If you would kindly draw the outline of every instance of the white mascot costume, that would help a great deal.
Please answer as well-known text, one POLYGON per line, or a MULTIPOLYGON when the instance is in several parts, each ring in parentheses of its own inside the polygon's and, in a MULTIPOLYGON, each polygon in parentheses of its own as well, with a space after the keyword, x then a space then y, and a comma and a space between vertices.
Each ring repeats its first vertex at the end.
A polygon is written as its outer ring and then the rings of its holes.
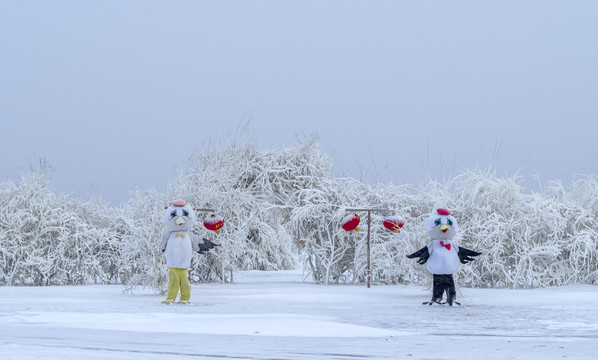
POLYGON ((431 239, 427 246, 410 255, 407 255, 408 259, 418 257, 418 264, 425 264, 428 271, 433 274, 434 278, 433 283, 433 293, 431 301, 423 303, 431 305, 434 303, 440 304, 445 290, 447 295, 447 303, 451 306, 455 303, 460 306, 460 303, 456 302, 456 293, 454 281, 452 274, 457 271, 461 263, 465 264, 475 259, 472 258, 482 254, 453 244, 452 240, 458 230, 457 221, 451 216, 449 211, 445 209, 437 209, 435 214, 429 217, 426 224, 426 229, 431 239))
POLYGON ((161 249, 166 252, 167 265, 169 269, 169 278, 167 299, 161 303, 169 304, 174 303, 180 288, 181 297, 179 303, 184 304, 190 303, 190 283, 188 277, 188 269, 190 266, 193 251, 202 254, 218 245, 189 232, 196 223, 195 210, 184 200, 177 200, 164 210, 164 222, 168 231, 162 235, 161 249))

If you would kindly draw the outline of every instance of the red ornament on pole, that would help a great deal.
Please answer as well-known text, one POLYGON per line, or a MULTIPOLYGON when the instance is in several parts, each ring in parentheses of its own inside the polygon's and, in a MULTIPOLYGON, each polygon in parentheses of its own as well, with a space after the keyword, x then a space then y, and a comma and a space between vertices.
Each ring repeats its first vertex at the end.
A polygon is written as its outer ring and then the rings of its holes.
POLYGON ((360 221, 360 217, 356 214, 350 214, 345 217, 341 222, 341 226, 344 230, 349 231, 358 231, 361 229, 357 227, 359 225, 360 221))
POLYGON ((384 223, 383 223, 385 227, 386 228, 396 233, 399 233, 401 228, 404 226, 404 219, 401 217, 397 215, 393 215, 385 218, 384 223))
POLYGON ((205 218, 204 222, 204 226, 209 230, 213 231, 217 234, 219 233, 219 229, 224 225, 224 221, 222 217, 216 214, 212 214, 205 218))

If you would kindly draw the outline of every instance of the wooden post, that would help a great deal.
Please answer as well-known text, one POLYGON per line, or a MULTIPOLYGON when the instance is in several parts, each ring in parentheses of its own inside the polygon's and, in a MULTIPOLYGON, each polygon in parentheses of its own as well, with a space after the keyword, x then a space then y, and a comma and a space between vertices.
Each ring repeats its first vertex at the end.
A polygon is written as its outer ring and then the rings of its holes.
POLYGON ((371 250, 370 252, 371 246, 370 234, 371 220, 371 211, 367 211, 368 216, 367 223, 368 227, 367 236, 367 281, 367 287, 370 288, 371 276, 371 255, 370 257, 371 250))
POLYGON ((371 258, 370 254, 371 244, 371 237, 370 233, 371 221, 371 212, 374 211, 380 212, 387 211, 392 211, 389 209, 346 209, 347 212, 354 212, 367 211, 368 216, 367 221, 367 268, 366 272, 367 282, 367 287, 370 288, 371 280, 371 258))
MULTIPOLYGON (((208 212, 215 213, 215 209, 211 209, 199 208, 197 209, 193 209, 197 212, 208 212)), ((225 282, 225 273, 226 269, 223 262, 222 267, 222 279, 223 285, 225 282)), ((230 283, 234 282, 233 281, 233 270, 231 265, 230 267, 230 283)))

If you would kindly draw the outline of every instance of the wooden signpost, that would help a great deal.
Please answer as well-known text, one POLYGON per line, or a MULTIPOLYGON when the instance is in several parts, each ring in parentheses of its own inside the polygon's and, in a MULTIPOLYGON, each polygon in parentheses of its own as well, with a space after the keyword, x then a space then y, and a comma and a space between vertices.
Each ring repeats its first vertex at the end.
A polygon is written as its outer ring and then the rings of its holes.
MULTIPOLYGON (((232 266, 229 265, 228 268, 225 266, 225 262, 222 262, 222 281, 223 285, 225 282, 225 278, 224 274, 226 270, 229 270, 230 272, 230 283, 233 283, 233 270, 232 266)), ((193 209, 197 212, 202 212, 215 213, 215 209, 210 209, 200 208, 198 209, 193 209)))
POLYGON ((370 288, 371 278, 371 261, 370 252, 371 242, 370 235, 371 213, 373 211, 380 212, 393 211, 389 209, 371 209, 355 208, 346 209, 347 212, 359 212, 366 211, 368 215, 367 218, 367 271, 366 269, 367 275, 367 287, 370 288))

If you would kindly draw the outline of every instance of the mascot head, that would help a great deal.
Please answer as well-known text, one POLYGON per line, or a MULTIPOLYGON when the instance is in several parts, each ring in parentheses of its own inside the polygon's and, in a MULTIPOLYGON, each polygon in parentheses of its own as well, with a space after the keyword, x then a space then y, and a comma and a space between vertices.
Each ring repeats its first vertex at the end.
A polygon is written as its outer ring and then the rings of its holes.
POLYGON ((458 230, 457 221, 451 216, 449 211, 445 209, 437 209, 435 213, 428 218, 426 225, 426 229, 432 240, 437 239, 452 240, 458 230))
POLYGON ((195 213, 192 207, 188 205, 185 200, 174 200, 170 206, 165 209, 164 214, 164 221, 166 228, 170 231, 189 231, 195 225, 196 221, 195 213))

